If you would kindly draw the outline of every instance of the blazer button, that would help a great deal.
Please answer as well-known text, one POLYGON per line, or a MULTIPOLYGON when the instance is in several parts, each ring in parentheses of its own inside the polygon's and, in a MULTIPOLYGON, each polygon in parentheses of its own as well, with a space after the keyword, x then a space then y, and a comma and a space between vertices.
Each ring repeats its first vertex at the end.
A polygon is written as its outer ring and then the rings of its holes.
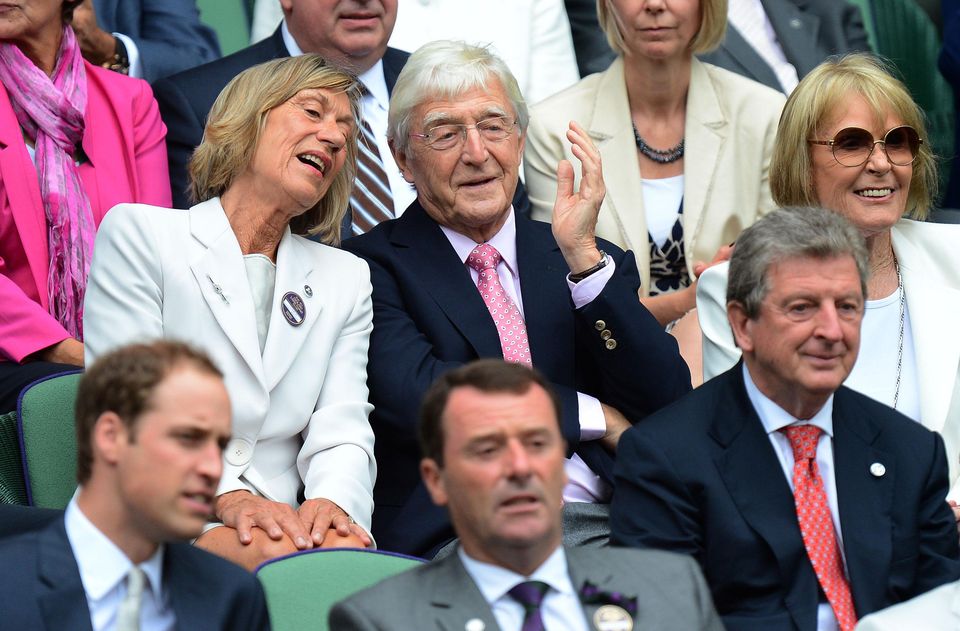
POLYGON ((612 339, 607 339, 605 343, 605 346, 607 350, 614 350, 617 346, 617 342, 616 340, 611 338, 612 339))
POLYGON ((242 466, 247 464, 252 457, 253 447, 248 441, 238 438, 230 440, 224 452, 224 456, 228 464, 235 466, 242 466))
POLYGON ((790 26, 795 29, 801 29, 803 26, 803 22, 798 18, 794 18, 790 20, 790 26))
POLYGON ((606 328, 606 324, 604 320, 597 320, 594 325, 596 330, 601 331, 606 328))
POLYGON ((604 340, 608 340, 611 338, 612 334, 610 330, 609 329, 605 329, 600 332, 600 337, 604 340))

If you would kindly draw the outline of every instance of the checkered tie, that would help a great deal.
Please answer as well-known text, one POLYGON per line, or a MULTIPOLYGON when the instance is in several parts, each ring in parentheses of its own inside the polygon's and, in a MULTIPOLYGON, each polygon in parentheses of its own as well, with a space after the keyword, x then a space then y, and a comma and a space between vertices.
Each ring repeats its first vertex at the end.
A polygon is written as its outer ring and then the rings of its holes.
POLYGON ((476 246, 468 257, 467 264, 479 273, 477 286, 495 324, 500 340, 504 360, 531 366, 532 361, 526 327, 518 308, 503 288, 497 273, 497 267, 502 259, 501 254, 492 246, 486 243, 476 246))
POLYGON ((517 584, 507 593, 523 607, 525 616, 520 631, 544 631, 545 627, 540 610, 540 606, 549 587, 546 583, 539 581, 528 581, 517 584))
POLYGON ((382 222, 393 218, 393 200, 388 177, 384 168, 373 132, 366 120, 361 120, 358 138, 357 171, 353 192, 350 199, 352 214, 352 230, 354 235, 363 234, 382 222))
POLYGON ((842 560, 824 487, 816 460, 816 450, 821 429, 814 425, 787 426, 784 431, 789 439, 795 459, 793 475, 795 504, 801 533, 806 550, 821 586, 835 614, 841 631, 852 631, 857 621, 849 585, 845 575, 842 560))

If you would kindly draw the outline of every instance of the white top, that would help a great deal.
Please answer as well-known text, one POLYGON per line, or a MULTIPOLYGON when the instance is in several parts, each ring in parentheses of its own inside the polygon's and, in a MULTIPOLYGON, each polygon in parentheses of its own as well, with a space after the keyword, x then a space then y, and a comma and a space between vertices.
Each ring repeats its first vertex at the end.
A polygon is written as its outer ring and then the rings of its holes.
POLYGON ((728 20, 775 73, 784 92, 789 95, 799 82, 798 74, 795 67, 788 61, 777 39, 776 34, 760 0, 729 0, 728 9, 728 20))
MULTIPOLYGON (((795 462, 789 439, 781 430, 791 425, 815 425, 822 430, 817 446, 816 461, 826 493, 837 541, 846 570, 841 527, 840 528, 832 443, 833 431, 832 422, 833 394, 822 407, 810 420, 799 420, 793 417, 762 393, 753 381, 745 363, 742 368, 747 394, 762 423, 781 465, 783 471, 792 492, 794 491, 793 476, 793 469, 795 462)), ((817 624, 817 631, 839 631, 839 627, 834 613, 829 603, 820 603, 818 607, 817 624)))
POLYGON ((264 349, 271 319, 272 301, 275 287, 276 271, 276 265, 266 256, 262 254, 250 254, 243 257, 248 282, 253 300, 261 355, 264 349))
POLYGON ((657 245, 662 247, 670 235, 678 217, 680 205, 683 199, 684 175, 656 179, 642 178, 642 186, 643 204, 648 231, 653 240, 657 245))
POLYGON ((563 0, 485 0, 481 2, 466 2, 462 0, 399 0, 395 26, 389 41, 390 46, 411 52, 428 42, 439 39, 461 40, 471 44, 488 45, 506 64, 516 79, 522 94, 528 104, 533 104, 577 82, 579 76, 569 22, 563 0))
POLYGON ((551 586, 541 604, 540 610, 546 631, 587 631, 588 627, 578 593, 570 578, 564 550, 560 545, 544 563, 528 577, 499 566, 481 562, 471 558, 459 545, 457 553, 467 572, 491 607, 497 623, 502 631, 520 631, 524 617, 523 607, 507 593, 517 584, 531 580, 541 581, 551 586))
MULTIPOLYGON (((416 192, 411 184, 403 178, 390 150, 387 141, 387 117, 389 105, 389 95, 383 71, 382 60, 378 60, 376 64, 358 77, 366 89, 361 101, 361 115, 370 126, 377 141, 377 148, 386 174, 388 178, 394 205, 394 216, 398 218, 416 197, 416 192)), ((290 33, 285 21, 281 25, 282 36, 286 47, 291 56, 303 55, 302 51, 290 33)))
MULTIPOLYGON (((845 385, 886 405, 892 406, 896 388, 900 323, 900 289, 886 298, 867 301, 861 329, 859 354, 845 385)), ((904 334, 900 389, 896 409, 917 422, 921 419, 919 385, 915 351, 908 306, 904 303, 904 334)))
MULTIPOLYGON (((497 268, 498 276, 505 291, 514 302, 523 317, 524 316, 516 249, 516 228, 514 212, 512 207, 501 230, 486 242, 492 246, 501 254, 501 262, 497 268)), ((569 481, 563 492, 564 500, 570 502, 609 502, 611 490, 607 484, 588 467, 578 454, 574 453, 565 463, 569 481)), ((582 441, 595 440, 602 437, 606 427, 603 413, 599 400, 589 395, 578 392, 578 408, 582 441)), ((573 283, 567 279, 574 306, 578 309, 591 302, 598 296, 614 273, 615 263, 611 259, 605 267, 578 283, 573 283)), ((479 279, 479 273, 465 263, 469 255, 478 244, 468 237, 444 226, 439 226, 468 270, 475 284, 479 279)), ((533 363, 536 367, 536 355, 532 353, 533 363)))
MULTIPOLYGON (((65 527, 67 536, 75 557, 86 596, 93 631, 113 631, 116 627, 118 609, 127 592, 126 577, 133 565, 127 556, 85 516, 77 504, 76 493, 65 511, 65 527)), ((147 582, 144 588, 141 604, 141 631, 173 631, 176 626, 176 617, 169 601, 169 592, 163 588, 162 575, 164 548, 161 544, 154 555, 138 566, 146 574, 147 582)))

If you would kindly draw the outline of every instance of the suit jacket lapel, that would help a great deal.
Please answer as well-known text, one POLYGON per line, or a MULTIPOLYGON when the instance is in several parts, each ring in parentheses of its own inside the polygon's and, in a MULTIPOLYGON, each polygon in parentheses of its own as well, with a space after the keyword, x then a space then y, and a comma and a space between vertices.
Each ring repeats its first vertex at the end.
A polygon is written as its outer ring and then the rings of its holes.
POLYGON ((940 283, 932 284, 927 279, 929 273, 913 262, 925 262, 930 258, 922 252, 917 252, 915 246, 901 236, 894 227, 893 234, 893 245, 899 261, 910 319, 910 332, 913 337, 920 393, 921 416, 924 426, 935 431, 960 431, 960 428, 944 427, 949 412, 957 379, 957 367, 960 362, 960 332, 955 325, 956 316, 960 311, 960 292, 940 283))
MULTIPOLYGON (((579 552, 589 550, 586 548, 580 549, 566 548, 565 552, 567 560, 568 570, 573 588, 579 596, 585 582, 589 581, 601 591, 610 592, 620 591, 612 583, 616 577, 604 568, 599 566, 595 563, 591 563, 588 554, 581 559, 579 552)), ((595 628, 593 620, 597 610, 603 605, 599 603, 584 604, 581 600, 581 606, 589 629, 595 628)))
POLYGON ((47 274, 49 266, 49 257, 47 231, 37 172, 24 146, 19 124, 14 113, 5 87, 0 84, 0 169, 3 186, 30 268, 43 308, 48 308, 47 274))
POLYGON ((399 218, 391 239, 405 270, 417 270, 418 279, 453 325, 472 345, 478 357, 498 357, 502 355, 499 336, 485 304, 465 265, 459 258, 439 227, 426 213, 416 200, 399 218))
POLYGON ((191 267, 200 291, 210 311, 223 331, 260 382, 266 387, 253 302, 250 293, 241 251, 218 198, 214 198, 193 207, 190 211, 190 232, 206 249, 191 267))
POLYGON ((607 166, 604 171, 604 178, 607 183, 607 192, 604 204, 620 231, 622 244, 637 254, 637 262, 643 287, 649 287, 648 231, 644 213, 639 161, 633 132, 622 59, 618 57, 602 75, 596 94, 592 118, 583 122, 600 151, 603 163, 607 166))
POLYGON ((430 604, 435 613, 438 627, 445 631, 462 631, 466 626, 467 621, 478 619, 482 621, 487 631, 499 631, 499 627, 490 607, 471 577, 467 573, 460 560, 458 554, 454 553, 443 559, 434 563, 434 571, 429 574, 431 584, 424 585, 424 593, 430 595, 430 604))
POLYGON ((533 220, 516 213, 516 232, 517 254, 524 316, 534 365, 553 380, 558 380, 561 372, 572 371, 575 367, 569 359, 575 355, 574 336, 560 337, 557 332, 571 328, 561 322, 566 318, 571 318, 572 304, 570 293, 565 280, 568 269, 557 244, 552 238, 542 240, 536 232, 533 220), (569 309, 563 309, 561 305, 569 305, 569 309))
POLYGON ((388 47, 382 59, 383 72, 388 91, 391 94, 399 74, 406 62, 409 55, 399 50, 388 47))
MULTIPOLYGON (((732 499, 746 522, 759 534, 775 557, 782 577, 795 577, 797 568, 809 565, 796 516, 794 498, 781 466, 763 426, 746 393, 742 373, 742 362, 718 378, 729 380, 726 401, 719 405, 709 434, 724 450, 715 460, 718 471, 732 499)), ((813 580, 802 582, 795 578, 797 585, 787 592, 786 603, 799 629, 805 626, 798 612, 805 609, 816 599, 816 580, 811 568, 809 575, 813 580)))
POLYGON ((164 554, 163 571, 164 588, 169 590, 170 604, 179 623, 178 628, 212 629, 220 627, 222 621, 218 619, 217 609, 212 606, 203 590, 198 588, 198 577, 192 566, 192 560, 181 548, 184 544, 167 544, 164 554))
POLYGON ((288 228, 280 243, 277 258, 275 290, 272 302, 272 313, 263 355, 264 373, 268 390, 272 390, 287 372, 319 317, 325 296, 322 286, 311 287, 312 296, 307 293, 306 289, 314 269, 314 262, 305 245, 293 236, 288 228), (293 292, 304 301, 305 309, 304 321, 298 326, 292 326, 282 314, 280 304, 286 292, 293 292))
MULTIPOLYGON (((702 62, 694 58, 691 67, 691 78, 688 92, 685 129, 685 172, 698 174, 696 181, 700 183, 692 187, 688 185, 693 178, 685 178, 683 206, 683 222, 685 250, 688 254, 693 252, 700 222, 706 207, 708 193, 712 189, 721 150, 727 138, 728 125, 713 84, 702 62)), ((692 277, 694 261, 693 256, 687 255, 687 266, 692 277)))
MULTIPOLYGON (((729 24, 724 39, 717 52, 713 54, 719 57, 724 53, 740 66, 745 76, 778 90, 783 91, 780 81, 771 67, 746 40, 735 27, 729 24)), ((710 63, 711 59, 708 55, 706 61, 710 63)), ((718 58, 718 62, 723 60, 718 58)))
POLYGON ((841 388, 835 395, 833 416, 834 434, 833 442, 835 478, 844 552, 854 603, 860 607, 879 602, 876 596, 886 583, 892 552, 891 544, 892 528, 890 518, 895 476, 895 460, 887 453, 875 448, 873 444, 880 431, 845 389, 841 388), (882 463, 886 468, 885 474, 878 477, 871 474, 870 468, 873 463, 882 463))
POLYGON ((90 631, 92 627, 85 593, 75 559, 66 534, 64 521, 61 517, 37 533, 38 541, 38 574, 41 582, 47 588, 38 594, 38 601, 47 629, 72 629, 80 631, 90 631))
POLYGON ((795 68, 801 78, 810 72, 823 59, 817 54, 820 25, 819 16, 803 10, 807 4, 806 0, 795 0, 795 2, 788 2, 781 0, 761 0, 765 10, 786 58, 795 68))

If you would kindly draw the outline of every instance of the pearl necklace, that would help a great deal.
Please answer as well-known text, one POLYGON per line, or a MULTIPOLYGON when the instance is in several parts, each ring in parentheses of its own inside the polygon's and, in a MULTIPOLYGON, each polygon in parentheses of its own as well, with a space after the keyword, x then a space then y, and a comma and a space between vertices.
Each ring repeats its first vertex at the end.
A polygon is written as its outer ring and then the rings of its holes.
POLYGON ((633 126, 633 131, 637 148, 644 155, 655 162, 662 164, 669 164, 675 162, 684 156, 684 139, 681 139, 680 143, 674 147, 663 150, 656 149, 649 146, 642 138, 639 134, 635 126, 633 126))

